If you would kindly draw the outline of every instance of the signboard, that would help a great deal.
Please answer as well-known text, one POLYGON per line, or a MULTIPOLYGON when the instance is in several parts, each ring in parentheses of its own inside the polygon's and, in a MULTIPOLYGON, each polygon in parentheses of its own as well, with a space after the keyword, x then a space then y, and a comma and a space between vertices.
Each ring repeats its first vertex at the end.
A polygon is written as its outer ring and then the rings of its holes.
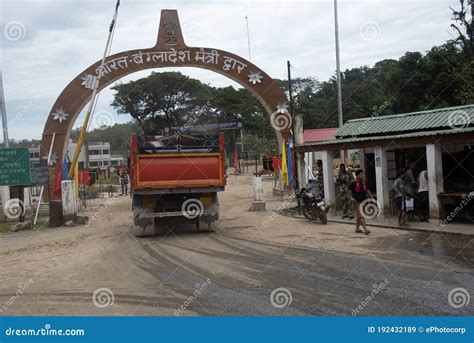
POLYGON ((165 128, 165 133, 172 132, 203 132, 212 131, 235 130, 239 130, 243 128, 243 124, 240 122, 232 122, 228 123, 219 123, 211 124, 193 125, 189 125, 170 127, 165 128))
POLYGON ((41 160, 39 161, 31 161, 31 185, 34 186, 46 186, 48 183, 48 168, 47 161, 45 160, 41 160))
POLYGON ((30 186, 30 171, 29 152, 27 148, 0 148, 0 186, 17 186, 19 185, 30 186))

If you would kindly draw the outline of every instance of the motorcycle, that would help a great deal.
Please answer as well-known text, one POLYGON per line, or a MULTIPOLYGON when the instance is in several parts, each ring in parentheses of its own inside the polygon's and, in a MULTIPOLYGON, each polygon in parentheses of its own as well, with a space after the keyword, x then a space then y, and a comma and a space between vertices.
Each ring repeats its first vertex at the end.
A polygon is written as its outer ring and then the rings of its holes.
POLYGON ((302 200, 302 210, 304 217, 311 221, 315 221, 319 219, 322 224, 327 224, 327 213, 329 210, 329 206, 326 205, 326 202, 321 193, 319 187, 319 183, 316 183, 308 189, 303 187, 297 196, 302 200))

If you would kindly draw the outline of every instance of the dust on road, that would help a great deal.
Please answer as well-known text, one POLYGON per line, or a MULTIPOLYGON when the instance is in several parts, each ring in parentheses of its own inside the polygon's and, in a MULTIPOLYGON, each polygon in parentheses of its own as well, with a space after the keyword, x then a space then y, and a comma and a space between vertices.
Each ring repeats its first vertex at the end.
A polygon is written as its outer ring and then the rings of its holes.
POLYGON ((252 200, 251 177, 247 175, 231 176, 225 192, 220 194, 221 212, 221 229, 217 232, 196 231, 193 226, 186 226, 154 237, 136 238, 129 232, 132 221, 130 198, 120 197, 109 200, 105 208, 98 203, 86 212, 93 220, 91 225, 20 232, 0 235, 1 280, 0 287, 0 309, 3 315, 305 315, 353 315, 355 309, 363 304, 360 315, 472 315, 473 302, 459 309, 449 305, 448 294, 452 289, 461 287, 474 295, 473 240, 464 236, 417 233, 387 229, 373 229, 371 236, 355 235, 353 226, 342 224, 311 224, 304 220, 276 215, 273 211, 282 205, 283 199, 272 196, 270 179, 264 182, 268 210, 264 212, 247 212, 252 200))

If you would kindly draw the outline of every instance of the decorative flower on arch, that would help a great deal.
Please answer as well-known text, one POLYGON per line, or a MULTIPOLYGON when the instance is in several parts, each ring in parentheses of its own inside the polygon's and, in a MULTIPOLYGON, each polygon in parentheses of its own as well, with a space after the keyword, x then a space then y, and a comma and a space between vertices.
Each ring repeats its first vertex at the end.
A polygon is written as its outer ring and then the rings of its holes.
POLYGON ((51 114, 53 118, 53 120, 58 120, 60 124, 61 123, 67 119, 68 115, 64 110, 65 109, 61 108, 59 110, 57 109, 51 114))
POLYGON ((259 83, 260 84, 263 77, 260 71, 256 72, 251 72, 248 76, 250 84, 251 83, 255 85, 257 83, 259 83))
POLYGON ((289 104, 285 102, 286 103, 278 103, 277 106, 277 113, 281 113, 283 114, 288 113, 289 104))

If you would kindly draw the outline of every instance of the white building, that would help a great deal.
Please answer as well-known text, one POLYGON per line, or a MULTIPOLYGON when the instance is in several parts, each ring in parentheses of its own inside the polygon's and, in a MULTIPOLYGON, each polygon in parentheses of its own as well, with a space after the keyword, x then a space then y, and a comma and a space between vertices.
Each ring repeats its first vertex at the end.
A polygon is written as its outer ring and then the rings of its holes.
MULTIPOLYGON (((78 160, 78 164, 79 170, 88 169, 99 169, 103 170, 109 167, 117 167, 122 165, 125 163, 125 159, 119 155, 110 155, 110 142, 91 142, 83 145, 87 149, 81 149, 78 160)), ((33 147, 29 149, 30 161, 40 161, 40 147, 33 147)), ((78 144, 74 142, 71 139, 68 145, 68 155, 71 161, 72 160, 78 144)))

